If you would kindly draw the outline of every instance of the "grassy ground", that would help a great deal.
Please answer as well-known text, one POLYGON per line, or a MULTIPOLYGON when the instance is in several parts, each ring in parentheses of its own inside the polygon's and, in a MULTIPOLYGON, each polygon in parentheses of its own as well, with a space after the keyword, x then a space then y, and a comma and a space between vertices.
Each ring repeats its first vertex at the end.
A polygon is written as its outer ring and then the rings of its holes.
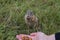
MULTIPOLYGON (((42 28, 41 31, 47 34, 52 34, 56 32, 59 32, 60 30, 60 0, 0 0, 0 40, 18 40, 15 38, 17 34, 23 33, 27 34, 27 27, 24 21, 24 16, 26 12, 27 9, 31 9, 39 19, 39 23, 42 24, 42 28)), ((36 32, 32 30, 34 29, 32 29, 31 28, 30 33, 33 32, 36 32)))

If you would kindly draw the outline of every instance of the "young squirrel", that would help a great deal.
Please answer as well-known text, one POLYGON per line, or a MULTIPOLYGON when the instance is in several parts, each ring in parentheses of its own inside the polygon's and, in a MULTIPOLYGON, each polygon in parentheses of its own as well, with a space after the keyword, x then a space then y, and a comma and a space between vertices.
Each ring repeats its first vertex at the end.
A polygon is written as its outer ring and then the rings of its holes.
POLYGON ((28 31, 29 31, 29 28, 32 27, 33 27, 35 32, 35 29, 38 30, 38 24, 39 26, 38 19, 33 13, 31 10, 27 10, 27 11, 24 18, 25 18, 25 23, 26 23, 28 27, 28 31))

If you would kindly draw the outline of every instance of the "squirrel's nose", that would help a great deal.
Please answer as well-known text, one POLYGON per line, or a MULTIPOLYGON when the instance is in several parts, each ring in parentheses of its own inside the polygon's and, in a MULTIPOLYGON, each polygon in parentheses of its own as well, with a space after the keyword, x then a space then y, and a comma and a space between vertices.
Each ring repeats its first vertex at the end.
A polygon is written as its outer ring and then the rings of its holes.
POLYGON ((27 18, 27 20, 30 20, 30 18, 27 18))

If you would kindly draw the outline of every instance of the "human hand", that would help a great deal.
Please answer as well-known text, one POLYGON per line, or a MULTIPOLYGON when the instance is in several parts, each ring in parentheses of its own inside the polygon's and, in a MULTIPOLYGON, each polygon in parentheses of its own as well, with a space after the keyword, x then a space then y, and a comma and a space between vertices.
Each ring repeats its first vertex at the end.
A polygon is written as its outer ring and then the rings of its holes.
POLYGON ((15 37, 19 40, 32 40, 32 37, 28 35, 22 34, 18 35, 15 37))
POLYGON ((17 39, 20 40, 46 40, 47 39, 47 35, 43 34, 45 33, 39 32, 35 32, 37 33, 32 33, 29 35, 21 34, 16 36, 17 39))
POLYGON ((34 36, 34 39, 32 40, 47 40, 48 36, 45 34, 41 32, 35 32, 37 33, 32 33, 29 35, 34 36))

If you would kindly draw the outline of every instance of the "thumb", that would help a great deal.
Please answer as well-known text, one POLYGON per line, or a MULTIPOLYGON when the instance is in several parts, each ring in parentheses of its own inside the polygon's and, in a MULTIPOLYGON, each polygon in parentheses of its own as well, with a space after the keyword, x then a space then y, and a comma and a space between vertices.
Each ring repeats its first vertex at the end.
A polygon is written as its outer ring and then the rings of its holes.
POLYGON ((37 33, 31 33, 30 35, 32 36, 36 36, 37 33))

